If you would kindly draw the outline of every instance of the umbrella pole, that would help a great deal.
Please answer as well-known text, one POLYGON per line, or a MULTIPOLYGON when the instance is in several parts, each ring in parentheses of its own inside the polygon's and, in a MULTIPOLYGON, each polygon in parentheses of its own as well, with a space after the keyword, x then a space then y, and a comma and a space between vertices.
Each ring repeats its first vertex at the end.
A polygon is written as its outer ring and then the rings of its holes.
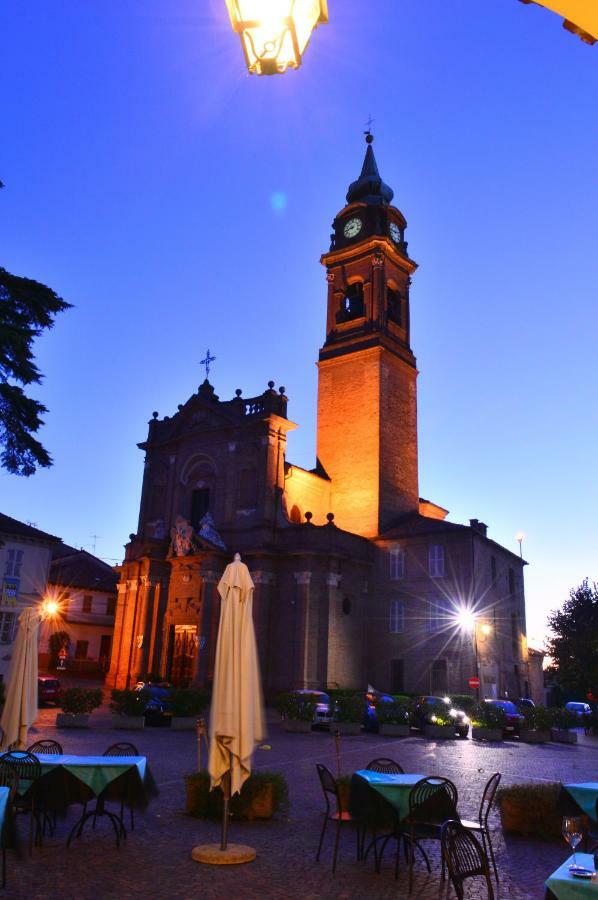
POLYGON ((224 796, 223 813, 221 837, 221 851, 226 851, 228 844, 229 809, 231 789, 231 780, 230 769, 223 778, 223 790, 224 796))

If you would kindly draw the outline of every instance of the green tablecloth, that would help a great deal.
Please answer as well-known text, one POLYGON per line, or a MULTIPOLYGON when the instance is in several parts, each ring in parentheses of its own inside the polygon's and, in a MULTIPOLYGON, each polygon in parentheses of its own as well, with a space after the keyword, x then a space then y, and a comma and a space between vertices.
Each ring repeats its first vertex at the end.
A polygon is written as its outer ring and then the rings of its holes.
POLYGON ((371 788, 393 806, 400 820, 404 819, 409 814, 409 796, 412 788, 418 781, 427 776, 420 774, 383 774, 368 770, 359 770, 354 774, 367 781, 371 788))
POLYGON ((597 821, 596 810, 596 802, 598 799, 598 782, 588 782, 584 783, 575 783, 562 785, 575 801, 583 812, 595 822, 597 821))
MULTIPOLYGON (((557 900, 573 900, 584 897, 598 900, 598 882, 593 882, 576 878, 569 874, 569 867, 573 861, 572 855, 546 880, 545 886, 557 900)), ((594 871, 593 855, 577 852, 576 857, 577 864, 594 871)))
POLYGON ((45 755, 39 754, 38 758, 41 764, 43 776, 51 772, 55 767, 60 766, 80 781, 87 785, 96 797, 103 792, 112 782, 135 766, 143 783, 145 777, 146 767, 146 758, 134 756, 128 757, 83 756, 71 755, 45 755))

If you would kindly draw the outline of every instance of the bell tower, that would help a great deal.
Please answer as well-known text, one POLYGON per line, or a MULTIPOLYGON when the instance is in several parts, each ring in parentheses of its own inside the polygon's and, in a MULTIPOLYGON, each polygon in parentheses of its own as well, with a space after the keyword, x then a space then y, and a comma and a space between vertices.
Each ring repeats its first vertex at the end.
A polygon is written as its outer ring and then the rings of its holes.
POLYGON ((400 515, 419 512, 416 393, 417 363, 410 347, 409 292, 411 277, 418 265, 408 256, 405 238, 406 219, 392 203, 393 191, 380 177, 373 150, 373 135, 367 130, 365 159, 359 178, 348 187, 347 204, 334 218, 330 250, 321 257, 328 283, 326 340, 319 354, 317 450, 318 466, 331 480, 331 509, 335 515, 335 525, 370 538, 389 528, 400 515))

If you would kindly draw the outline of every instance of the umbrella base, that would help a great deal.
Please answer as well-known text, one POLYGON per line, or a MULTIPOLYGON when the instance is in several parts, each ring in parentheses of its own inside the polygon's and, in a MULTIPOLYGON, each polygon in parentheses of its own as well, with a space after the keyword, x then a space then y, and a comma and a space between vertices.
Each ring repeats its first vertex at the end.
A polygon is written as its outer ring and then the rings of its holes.
POLYGON ((246 845, 232 843, 227 846, 226 850, 220 850, 220 844, 209 844, 196 846, 192 851, 192 859, 200 863, 216 865, 232 865, 245 863, 253 861, 256 857, 256 850, 246 845))

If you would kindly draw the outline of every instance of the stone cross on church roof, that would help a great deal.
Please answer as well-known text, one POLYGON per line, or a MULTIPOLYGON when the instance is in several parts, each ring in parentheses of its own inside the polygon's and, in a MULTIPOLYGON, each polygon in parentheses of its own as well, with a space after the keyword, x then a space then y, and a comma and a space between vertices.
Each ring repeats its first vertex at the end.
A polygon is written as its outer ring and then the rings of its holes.
POLYGON ((216 360, 216 357, 211 355, 209 349, 207 349, 205 358, 200 361, 200 365, 205 366, 206 372, 206 380, 208 379, 210 368, 210 363, 216 360))

